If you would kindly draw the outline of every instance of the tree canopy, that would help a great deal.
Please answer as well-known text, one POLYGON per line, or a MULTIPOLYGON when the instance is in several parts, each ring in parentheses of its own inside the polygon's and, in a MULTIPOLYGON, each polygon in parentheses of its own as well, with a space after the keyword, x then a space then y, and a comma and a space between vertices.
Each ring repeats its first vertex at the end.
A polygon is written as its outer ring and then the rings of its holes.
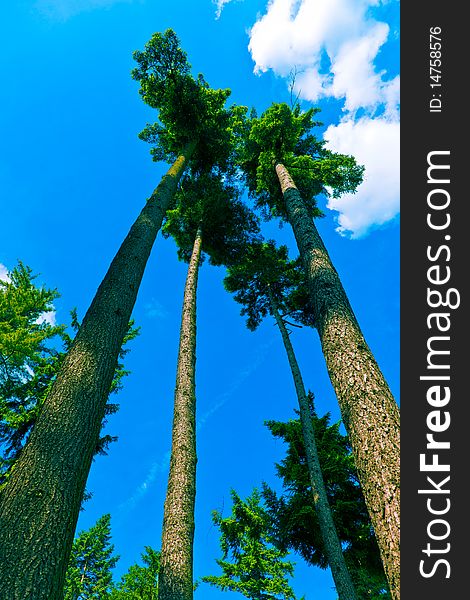
POLYGON ((255 242, 246 246, 238 258, 237 262, 229 266, 224 282, 226 290, 234 295, 234 299, 242 305, 241 316, 247 316, 247 327, 251 330, 255 330, 266 316, 272 314, 273 302, 282 313, 295 321, 304 325, 313 325, 313 316, 310 308, 304 273, 299 259, 291 260, 288 255, 288 248, 284 245, 277 247, 274 241, 270 240, 266 242, 255 242))
POLYGON ((157 600, 158 588, 158 576, 160 565, 160 553, 147 545, 141 556, 143 565, 137 564, 131 565, 128 570, 121 578, 120 582, 113 587, 109 600, 157 600))
POLYGON ((357 165, 353 157, 332 152, 326 148, 325 141, 318 139, 312 131, 323 124, 314 118, 321 109, 313 108, 303 112, 297 103, 292 110, 286 103, 274 103, 259 117, 246 111, 244 124, 240 124, 240 129, 244 129, 245 144, 240 152, 240 162, 250 194, 255 198, 257 206, 263 209, 266 217, 278 217, 287 221, 286 208, 274 167, 276 163, 283 163, 292 175, 312 217, 322 216, 316 204, 316 198, 321 194, 336 197, 346 192, 354 192, 362 179, 364 167, 357 165))
POLYGON ((197 229, 201 228, 202 242, 202 252, 208 255, 210 264, 219 266, 234 263, 243 248, 259 235, 259 223, 257 217, 241 200, 238 188, 223 180, 219 175, 211 173, 196 175, 188 174, 183 180, 175 199, 176 208, 168 211, 166 222, 163 228, 164 236, 172 235, 178 246, 178 255, 180 259, 189 262, 197 229))
POLYGON ((273 545, 269 516, 261 504, 261 495, 257 489, 244 501, 236 492, 232 490, 232 514, 228 517, 223 517, 219 511, 213 511, 213 521, 221 533, 220 543, 223 556, 215 562, 222 568, 222 575, 202 577, 202 581, 224 590, 236 591, 253 600, 295 600, 295 595, 288 582, 288 577, 293 575, 293 563, 284 560, 288 552, 280 550, 273 545))
POLYGON ((20 262, 10 271, 8 279, 0 281, 0 482, 4 477, 10 466, 17 457, 34 422, 61 360, 61 354, 57 348, 57 343, 65 339, 65 326, 56 324, 51 317, 54 310, 53 302, 59 295, 57 290, 35 285, 36 277, 29 267, 20 262))
POLYGON ((66 578, 64 593, 64 600, 109 600, 113 585, 113 578, 112 571, 120 557, 114 554, 114 546, 111 542, 110 514, 105 514, 88 530, 80 532, 73 542, 66 578))
MULTIPOLYGON (((362 598, 388 598, 389 594, 378 548, 358 480, 348 438, 340 432, 340 422, 330 424, 330 414, 318 417, 313 407, 313 394, 309 392, 312 420, 326 489, 338 535, 344 547, 345 557, 358 594, 362 598)), ((311 492, 311 487, 300 419, 292 419, 287 422, 267 421, 266 424, 273 436, 284 441, 286 445, 286 454, 284 459, 276 465, 277 474, 283 484, 283 492, 279 495, 269 485, 263 484, 263 498, 273 522, 276 542, 282 550, 295 550, 310 564, 324 568, 328 566, 311 492)))
MULTIPOLYGON (((65 324, 56 324, 53 301, 59 297, 59 291, 36 285, 36 276, 29 267, 20 262, 9 274, 8 280, 0 281, 0 484, 5 482, 32 429, 49 390, 59 371, 65 356, 72 343, 74 335, 79 330, 80 324, 75 310, 71 310, 70 334, 65 324)), ((139 331, 131 320, 115 371, 110 394, 118 392, 122 386, 122 380, 128 373, 122 361, 129 350, 123 346, 137 336, 139 331)), ((105 454, 109 443, 116 440, 115 436, 105 434, 99 438, 95 453, 105 454)), ((106 425, 106 418, 118 410, 119 404, 108 400, 102 427, 106 425)))
POLYGON ((132 71, 132 77, 141 83, 139 93, 146 104, 158 110, 158 121, 153 124, 148 124, 140 134, 141 139, 153 145, 151 152, 154 160, 172 162, 185 146, 192 143, 195 147, 192 158, 192 166, 197 170, 204 170, 215 165, 228 166, 231 144, 231 111, 224 106, 231 92, 227 89, 212 89, 200 73, 196 78, 190 73, 191 67, 174 31, 168 28, 164 33, 156 32, 145 46, 143 51, 135 51, 133 56, 138 65, 132 71))

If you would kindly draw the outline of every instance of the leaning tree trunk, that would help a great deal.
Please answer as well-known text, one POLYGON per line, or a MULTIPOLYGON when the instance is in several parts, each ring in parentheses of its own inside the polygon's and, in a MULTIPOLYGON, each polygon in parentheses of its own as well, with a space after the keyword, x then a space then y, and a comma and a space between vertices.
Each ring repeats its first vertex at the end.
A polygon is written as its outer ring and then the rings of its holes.
POLYGON ((196 304, 198 273, 201 253, 202 235, 198 228, 188 269, 184 294, 175 392, 170 469, 164 509, 158 590, 158 600, 193 600, 193 561, 194 517, 196 486, 196 434, 195 411, 196 315, 196 304))
POLYGON ((105 408, 119 353, 150 252, 163 219, 194 146, 190 144, 169 169, 134 223, 112 262, 90 306, 59 374, 46 399, 30 436, 2 492, 0 500, 0 599, 5 600, 61 600, 66 570, 83 493, 105 413, 105 408))
POLYGON ((300 418, 310 480, 315 508, 325 549, 325 553, 331 570, 339 600, 356 600, 356 593, 344 557, 341 545, 334 522, 325 487, 315 439, 315 434, 310 413, 308 400, 300 370, 289 335, 283 320, 271 295, 270 300, 272 312, 282 336, 296 390, 300 411, 300 418))
POLYGON ((391 392, 364 338, 337 273, 301 196, 284 165, 278 163, 275 167, 283 193, 289 221, 292 227, 307 276, 311 303, 329 375, 336 393, 344 422, 351 444, 360 482, 378 543, 385 571, 393 599, 399 599, 399 546, 400 520, 399 411, 391 392))

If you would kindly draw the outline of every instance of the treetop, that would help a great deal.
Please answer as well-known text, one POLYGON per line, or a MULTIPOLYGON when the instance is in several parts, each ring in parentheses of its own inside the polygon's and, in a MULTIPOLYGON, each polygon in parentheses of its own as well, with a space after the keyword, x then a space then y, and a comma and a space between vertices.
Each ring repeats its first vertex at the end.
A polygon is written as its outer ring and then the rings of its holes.
POLYGON ((312 217, 322 216, 316 205, 316 199, 320 194, 336 197, 346 192, 354 192, 362 180, 363 167, 357 165, 355 159, 351 156, 335 153, 327 149, 324 141, 319 139, 312 131, 323 124, 314 118, 320 109, 314 107, 302 112, 298 104, 292 109, 285 103, 274 103, 259 117, 245 112, 245 143, 240 155, 240 162, 250 193, 256 200, 257 206, 265 210, 265 216, 269 218, 275 216, 286 219, 286 210, 274 167, 277 163, 281 163, 288 169, 308 208, 312 217))

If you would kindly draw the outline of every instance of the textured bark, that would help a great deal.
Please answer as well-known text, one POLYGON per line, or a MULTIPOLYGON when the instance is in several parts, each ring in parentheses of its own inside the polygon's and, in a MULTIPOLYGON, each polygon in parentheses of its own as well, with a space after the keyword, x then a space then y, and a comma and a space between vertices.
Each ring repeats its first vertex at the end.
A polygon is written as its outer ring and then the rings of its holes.
POLYGON ((364 338, 340 280, 312 219, 309 215, 303 200, 286 168, 280 163, 275 166, 284 197, 289 221, 292 227, 307 276, 310 295, 317 327, 329 375, 337 396, 343 420, 349 436, 362 489, 374 529, 392 596, 395 600, 399 598, 400 475, 399 410, 388 386, 364 338))
POLYGON ((162 221, 193 148, 191 144, 173 164, 147 202, 118 251, 98 289, 60 372, 43 406, 27 443, 14 467, 0 499, 0 599, 5 600, 62 600, 64 579, 86 481, 99 435, 107 400, 119 353, 135 301, 148 257, 162 221))
POLYGON ((184 294, 175 392, 170 469, 164 511, 158 592, 158 600, 193 600, 193 561, 194 517, 196 486, 196 444, 195 403, 196 323, 196 303, 198 274, 202 241, 201 230, 198 230, 189 264, 184 294))
POLYGON ((315 509, 318 519, 327 559, 330 566, 339 600, 356 600, 356 593, 344 557, 340 541, 338 537, 327 495, 317 449, 314 430, 310 413, 308 400, 300 370, 289 335, 284 322, 280 315, 274 300, 271 295, 271 308, 282 337, 291 370, 299 405, 302 430, 308 469, 315 509))

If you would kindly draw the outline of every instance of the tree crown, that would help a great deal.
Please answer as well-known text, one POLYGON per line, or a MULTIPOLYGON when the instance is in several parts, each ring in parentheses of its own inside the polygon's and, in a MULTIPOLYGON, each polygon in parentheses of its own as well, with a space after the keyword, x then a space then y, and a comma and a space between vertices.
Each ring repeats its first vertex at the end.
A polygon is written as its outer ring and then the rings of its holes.
POLYGON ((132 71, 132 77, 140 82, 140 94, 145 103, 158 110, 158 121, 153 124, 148 124, 140 134, 141 139, 154 145, 151 151, 154 159, 172 162, 189 143, 196 144, 192 158, 193 167, 201 171, 216 164, 226 165, 229 160, 231 137, 231 112, 224 106, 230 94, 229 89, 212 89, 200 73, 196 78, 190 74, 191 67, 174 31, 168 28, 164 33, 155 33, 145 46, 143 51, 135 51, 133 56, 138 65, 132 71))
POLYGON ((259 235, 259 221, 255 214, 240 200, 239 189, 215 173, 204 173, 199 175, 191 174, 185 176, 175 197, 176 208, 168 211, 163 229, 164 235, 172 235, 178 246, 178 255, 181 260, 189 261, 196 233, 200 229, 202 236, 202 251, 208 255, 210 264, 214 265, 231 264, 235 261, 243 248, 259 235))
POLYGON ((86 598, 92 600, 104 600, 109 598, 113 586, 112 571, 119 559, 114 553, 114 547, 111 543, 111 529, 110 524, 111 516, 107 514, 99 518, 95 525, 88 530, 80 532, 74 541, 67 571, 64 592, 64 600, 76 600, 80 598, 86 598))
POLYGON ((286 103, 274 103, 259 117, 246 111, 244 121, 240 117, 239 131, 243 132, 245 141, 243 149, 239 153, 239 160, 251 195, 256 198, 257 206, 263 209, 267 218, 275 216, 287 219, 285 205, 274 168, 277 163, 282 163, 290 172, 312 216, 322 216, 316 205, 316 196, 322 195, 337 197, 346 192, 354 192, 362 180, 363 167, 358 165, 352 156, 335 153, 327 149, 324 141, 318 139, 312 132, 314 128, 323 124, 314 118, 320 109, 312 108, 303 112, 297 103, 292 110, 286 103))
POLYGON ((275 242, 271 240, 266 242, 256 242, 249 245, 244 248, 237 262, 229 267, 227 275, 224 280, 225 289, 233 294, 236 301, 242 305, 241 316, 247 316, 247 327, 252 331, 256 329, 267 315, 272 315, 274 307, 284 316, 304 325, 313 325, 313 319, 309 303, 304 273, 299 260, 289 260, 287 246, 276 247, 275 242))
MULTIPOLYGON (((310 410, 320 462, 328 498, 338 535, 344 546, 344 555, 358 593, 363 598, 383 599, 390 598, 378 548, 358 480, 348 438, 340 432, 340 422, 330 424, 330 413, 318 418, 313 405, 313 394, 309 391, 310 410)), ((266 424, 273 436, 286 442, 286 457, 275 466, 284 490, 282 494, 278 494, 267 485, 263 484, 263 497, 272 520, 275 540, 280 549, 297 551, 309 564, 327 568, 328 562, 314 504, 300 419, 296 418, 287 422, 267 421, 266 424)))
POLYGON ((225 590, 236 591, 248 598, 256 600, 295 600, 294 592, 288 583, 288 577, 293 575, 293 563, 283 560, 288 553, 273 546, 271 536, 269 515, 262 506, 260 493, 256 489, 246 500, 242 500, 232 489, 232 514, 225 518, 216 510, 213 514, 213 520, 221 532, 220 542, 223 558, 215 562, 222 568, 223 575, 202 577, 202 581, 206 582, 225 590))

